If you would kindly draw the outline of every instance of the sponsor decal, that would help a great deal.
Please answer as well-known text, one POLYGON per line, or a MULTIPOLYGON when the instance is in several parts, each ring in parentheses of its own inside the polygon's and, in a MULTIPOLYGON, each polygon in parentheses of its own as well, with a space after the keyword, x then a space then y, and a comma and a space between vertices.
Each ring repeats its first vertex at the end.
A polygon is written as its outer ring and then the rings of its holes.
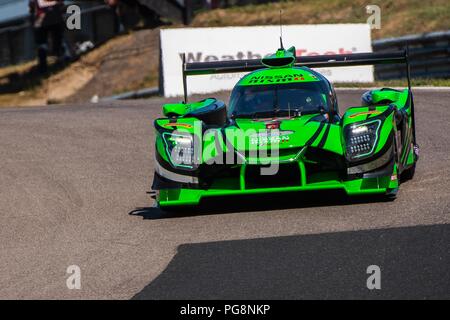
MULTIPOLYGON (((183 78, 180 54, 185 54, 186 62, 193 63, 246 60, 259 60, 276 52, 277 48, 276 40, 279 36, 279 25, 262 26, 203 28, 164 29, 160 31, 163 73, 164 95, 168 97, 183 96, 183 78), (261 41, 261 33, 267 41, 261 41)), ((370 32, 370 26, 365 23, 353 24, 293 25, 285 26, 285 45, 296 47, 296 55, 300 61, 304 57, 322 55, 349 54, 360 52, 372 52, 370 32)), ((187 94, 204 93, 211 93, 221 91, 231 90, 246 72, 244 71, 233 74, 205 74, 188 78, 187 94)), ((348 68, 318 68, 317 71, 328 77, 330 81, 345 82, 373 82, 373 66, 353 66, 348 68)), ((314 77, 299 70, 291 73, 303 73, 304 80, 298 77, 263 79, 253 79, 259 84, 296 83, 306 81, 317 81, 314 77)))
POLYGON ((274 75, 272 76, 270 75, 252 76, 248 82, 248 84, 253 84, 264 83, 268 84, 273 83, 281 83, 305 80, 303 75, 301 74, 287 74, 285 75, 274 75))
POLYGON ((350 49, 340 48, 338 50, 332 51, 334 50, 329 50, 324 52, 310 51, 306 49, 297 49, 296 51, 296 55, 297 57, 304 56, 308 56, 327 55, 346 54, 351 54, 357 51, 358 50, 354 47, 350 49))
POLYGON ((179 123, 166 123, 168 124, 164 124, 163 127, 180 127, 189 129, 193 127, 191 124, 179 123))
POLYGON ((269 131, 265 132, 261 132, 250 136, 250 144, 252 145, 256 145, 261 146, 273 144, 279 144, 288 142, 290 139, 289 135, 293 133, 292 131, 269 131))
MULTIPOLYGON (((186 52, 186 63, 201 62, 224 61, 242 60, 249 59, 261 59, 264 57, 270 56, 273 52, 266 53, 264 54, 260 53, 256 53, 251 50, 245 51, 239 51, 234 54, 223 54, 219 55, 207 54, 201 51, 197 52, 186 52)), ((336 50, 319 51, 315 51, 309 50, 305 48, 301 48, 296 50, 296 57, 307 56, 327 55, 346 54, 352 54, 358 50, 354 47, 348 49, 341 47, 336 50)), ((181 59, 183 52, 177 52, 181 59)))
POLYGON ((376 115, 381 114, 381 111, 378 111, 374 110, 372 111, 360 112, 350 115, 349 118, 353 118, 364 115, 376 115))
POLYGON ((266 129, 271 130, 279 129, 280 127, 280 122, 276 121, 272 121, 274 122, 270 122, 266 123, 266 129))

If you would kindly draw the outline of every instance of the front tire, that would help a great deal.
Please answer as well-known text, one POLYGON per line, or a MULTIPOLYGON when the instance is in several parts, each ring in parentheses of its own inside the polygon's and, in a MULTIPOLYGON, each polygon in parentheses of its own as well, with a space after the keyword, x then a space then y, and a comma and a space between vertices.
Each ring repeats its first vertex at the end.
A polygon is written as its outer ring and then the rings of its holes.
POLYGON ((386 201, 393 201, 397 198, 397 194, 399 189, 397 188, 393 189, 389 189, 386 193, 385 198, 386 201))
POLYGON ((416 164, 414 164, 409 168, 403 171, 401 175, 401 180, 403 181, 407 181, 413 179, 413 178, 415 174, 416 164))

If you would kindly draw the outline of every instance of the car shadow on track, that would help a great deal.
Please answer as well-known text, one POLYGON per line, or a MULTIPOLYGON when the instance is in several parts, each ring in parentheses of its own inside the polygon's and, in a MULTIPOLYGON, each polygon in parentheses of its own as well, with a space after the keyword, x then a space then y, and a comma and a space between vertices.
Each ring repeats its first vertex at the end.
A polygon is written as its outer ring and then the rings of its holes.
POLYGON ((184 244, 178 247, 177 253, 164 271, 141 291, 135 295, 132 299, 174 299, 178 300, 203 299, 396 299, 450 299, 450 273, 448 268, 450 261, 450 225, 435 225, 372 230, 240 240, 192 244, 184 244), (368 266, 379 266, 378 280, 369 279, 374 271, 368 272, 368 266), (367 283, 380 285, 381 289, 368 290, 367 283))
POLYGON ((179 218, 192 216, 242 212, 252 212, 315 207, 342 206, 363 203, 369 203, 393 201, 383 196, 359 196, 349 197, 342 191, 315 191, 313 192, 297 192, 244 196, 222 197, 206 198, 201 201, 200 205, 196 207, 180 208, 165 211, 157 207, 144 207, 136 208, 129 213, 130 215, 139 216, 145 219, 162 219, 179 218))

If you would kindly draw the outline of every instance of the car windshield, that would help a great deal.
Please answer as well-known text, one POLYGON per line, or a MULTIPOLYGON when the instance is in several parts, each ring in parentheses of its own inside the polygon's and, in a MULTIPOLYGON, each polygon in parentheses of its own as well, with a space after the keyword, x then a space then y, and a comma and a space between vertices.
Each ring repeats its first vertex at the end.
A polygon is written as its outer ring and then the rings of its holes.
POLYGON ((317 113, 329 110, 330 102, 328 91, 329 91, 325 83, 321 81, 284 84, 245 86, 236 86, 231 95, 230 101, 229 116, 236 118, 257 118, 279 116, 298 116, 302 114, 306 114, 317 113))

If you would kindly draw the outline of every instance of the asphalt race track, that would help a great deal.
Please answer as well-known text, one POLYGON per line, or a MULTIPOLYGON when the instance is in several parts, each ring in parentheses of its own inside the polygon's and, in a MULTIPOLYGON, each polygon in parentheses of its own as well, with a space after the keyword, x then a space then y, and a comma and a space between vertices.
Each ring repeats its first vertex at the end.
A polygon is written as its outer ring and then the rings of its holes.
MULTIPOLYGON (((338 193, 302 193, 252 198, 217 199, 204 203, 199 210, 167 215, 153 207, 153 200, 146 194, 152 181, 154 152, 152 120, 160 115, 161 98, 137 101, 0 110, 0 298, 34 298, 213 299, 390 298, 450 298, 450 91, 416 90, 417 139, 422 149, 415 179, 402 185, 397 201, 391 202, 368 198, 349 199, 338 193), (67 269, 71 264, 81 267, 81 290, 69 290, 66 285, 67 269), (368 265, 378 265, 381 269, 381 290, 367 290, 368 265)), ((362 91, 349 90, 338 93, 342 113, 344 105, 358 105, 362 91)))

